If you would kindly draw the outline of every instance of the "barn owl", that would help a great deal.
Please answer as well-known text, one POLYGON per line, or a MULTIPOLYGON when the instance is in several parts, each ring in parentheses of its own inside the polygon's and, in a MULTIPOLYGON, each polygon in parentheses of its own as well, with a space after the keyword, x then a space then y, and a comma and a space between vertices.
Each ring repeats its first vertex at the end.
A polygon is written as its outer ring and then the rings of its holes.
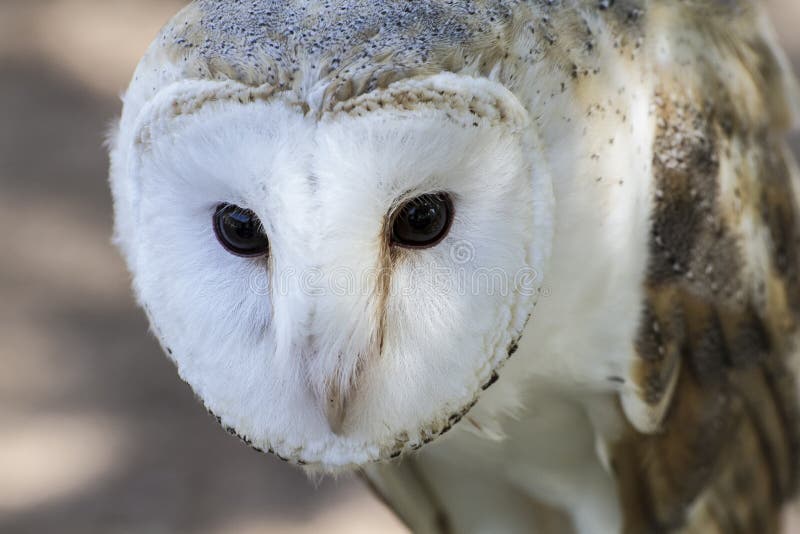
POLYGON ((760 4, 747 0, 238 0, 196 0, 178 14, 153 43, 134 75, 110 143, 117 242, 132 272, 134 291, 163 347, 204 405, 225 428, 251 445, 313 473, 359 472, 414 532, 777 533, 782 509, 794 494, 800 457, 800 421, 795 379, 800 307, 800 182, 783 140, 800 110, 793 78, 760 4))

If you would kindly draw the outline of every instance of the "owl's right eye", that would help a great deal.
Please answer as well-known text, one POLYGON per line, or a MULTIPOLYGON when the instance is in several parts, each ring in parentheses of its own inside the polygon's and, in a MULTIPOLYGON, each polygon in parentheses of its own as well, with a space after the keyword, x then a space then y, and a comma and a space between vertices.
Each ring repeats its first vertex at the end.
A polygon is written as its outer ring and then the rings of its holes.
POLYGON ((222 204, 217 207, 213 219, 213 223, 216 236, 222 246, 229 252, 237 256, 251 258, 265 256, 269 254, 269 241, 263 230, 263 226, 254 212, 229 204, 222 204))

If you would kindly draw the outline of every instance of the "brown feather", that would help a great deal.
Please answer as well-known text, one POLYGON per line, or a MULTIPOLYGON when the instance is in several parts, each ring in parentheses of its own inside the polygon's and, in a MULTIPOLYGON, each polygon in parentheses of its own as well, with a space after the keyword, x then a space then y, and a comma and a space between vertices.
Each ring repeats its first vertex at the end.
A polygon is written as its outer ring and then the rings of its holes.
POLYGON ((656 190, 645 307, 637 345, 636 377, 644 403, 652 406, 668 402, 660 432, 648 436, 630 428, 614 448, 613 465, 617 473, 628 533, 667 532, 778 533, 782 506, 796 491, 800 453, 800 422, 795 376, 800 305, 800 226, 798 222, 797 183, 782 140, 790 108, 784 77, 774 47, 760 31, 753 8, 733 1, 735 9, 716 11, 723 2, 697 2, 671 8, 665 23, 652 14, 655 27, 680 22, 682 29, 669 35, 675 44, 688 34, 706 44, 702 49, 687 47, 680 62, 662 69, 655 99, 657 122, 653 169, 656 190), (677 379, 674 391, 664 386, 677 379))

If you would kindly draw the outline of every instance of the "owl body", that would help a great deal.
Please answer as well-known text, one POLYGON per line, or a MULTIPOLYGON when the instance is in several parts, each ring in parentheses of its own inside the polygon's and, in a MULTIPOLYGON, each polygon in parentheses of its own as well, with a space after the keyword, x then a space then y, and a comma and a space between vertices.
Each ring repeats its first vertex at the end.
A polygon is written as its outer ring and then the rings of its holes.
POLYGON ((421 532, 776 532, 781 505, 793 495, 800 440, 794 379, 800 299, 800 185, 782 139, 797 111, 794 83, 759 7, 749 2, 559 1, 279 2, 254 0, 232 3, 202 0, 191 3, 162 32, 137 69, 112 146, 111 181, 115 199, 117 240, 133 273, 135 289, 156 333, 181 374, 220 422, 253 446, 314 471, 360 470, 413 530, 421 532), (447 193, 452 210, 447 233, 435 246, 406 247, 396 241, 397 216, 409 200, 447 193), (211 222, 219 204, 239 205, 258 216, 270 253, 257 259, 232 256, 220 247, 211 222))

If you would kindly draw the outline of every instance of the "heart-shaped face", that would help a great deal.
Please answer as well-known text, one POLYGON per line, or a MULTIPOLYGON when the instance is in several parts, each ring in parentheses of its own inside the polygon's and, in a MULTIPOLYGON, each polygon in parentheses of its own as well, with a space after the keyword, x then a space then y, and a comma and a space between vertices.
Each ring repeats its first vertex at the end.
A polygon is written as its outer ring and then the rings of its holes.
POLYGON ((526 113, 511 93, 495 83, 445 73, 427 78, 398 82, 315 114, 287 92, 248 88, 235 82, 183 81, 161 90, 140 110, 133 131, 119 137, 117 158, 124 154, 117 190, 119 238, 135 278, 136 291, 162 343, 176 363, 180 374, 224 425, 259 449, 269 450, 293 462, 330 471, 396 456, 430 442, 457 422, 491 383, 518 339, 534 304, 551 239, 551 197, 549 180, 538 160, 526 113))

